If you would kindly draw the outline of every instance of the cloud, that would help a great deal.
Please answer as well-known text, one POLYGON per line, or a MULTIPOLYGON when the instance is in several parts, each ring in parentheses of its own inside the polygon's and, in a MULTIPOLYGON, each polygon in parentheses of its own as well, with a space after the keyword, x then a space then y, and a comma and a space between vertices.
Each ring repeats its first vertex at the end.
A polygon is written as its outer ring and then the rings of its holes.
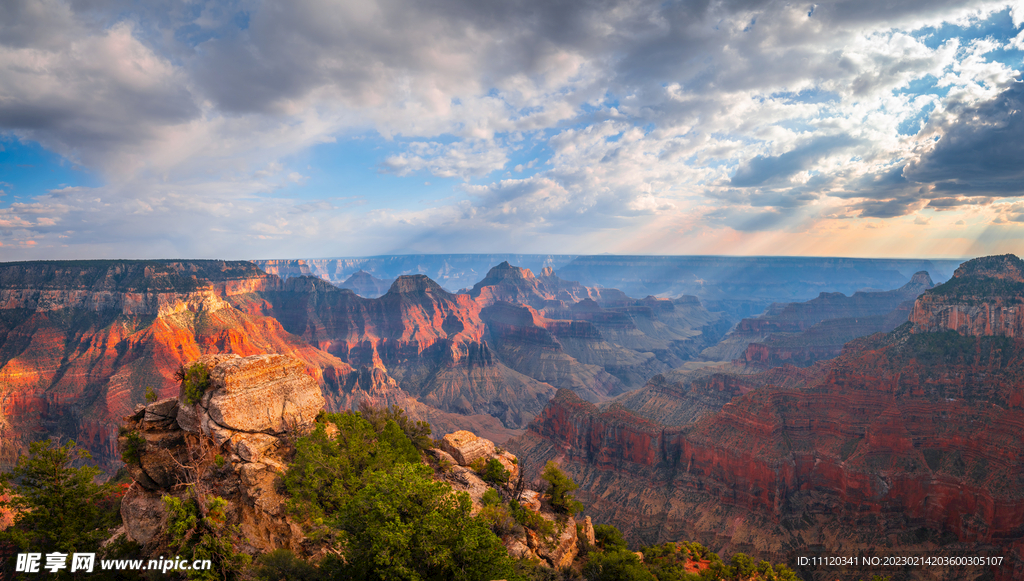
MULTIPOLYGON (((588 0, 579 2, 297 0, 286 4, 249 0, 193 4, 163 0, 15 1, 0 6, 0 132, 42 145, 102 175, 101 187, 51 191, 3 209, 11 236, 38 241, 41 253, 60 245, 110 254, 125 246, 172 254, 295 250, 297 256, 322 252, 324 237, 341 248, 377 253, 420 245, 461 249, 477 235, 518 245, 522 236, 564 245, 558 232, 571 232, 584 248, 641 247, 661 252, 670 238, 682 247, 702 237, 809 232, 835 217, 893 219, 927 208, 955 213, 975 210, 1021 192, 1020 90, 1011 67, 993 57, 1001 43, 1015 47, 1016 39, 979 39, 980 24, 997 12, 1019 24, 1020 7, 990 2, 846 0, 814 7, 765 1, 588 0), (367 171, 395 183, 423 183, 424 174, 463 181, 444 199, 408 203, 400 197, 375 205, 338 204, 318 193, 287 200, 279 191, 306 191, 317 179, 304 160, 312 147, 367 134, 380 136, 385 145, 367 171), (963 27, 957 37, 936 43, 927 30, 947 22, 963 27), (182 223, 210 229, 203 246, 178 231, 182 223)), ((368 199, 385 195, 368 188, 350 193, 368 199)))
POLYGON ((1024 194, 1024 165, 1020 164, 1024 156, 1024 82, 1014 82, 993 99, 976 104, 958 107, 940 126, 943 133, 932 150, 906 166, 903 174, 910 180, 920 183, 931 183, 940 192, 981 194, 1008 197, 1024 194))
POLYGON ((777 156, 757 156, 741 165, 730 181, 730 185, 740 187, 746 187, 763 185, 767 182, 789 177, 798 172, 808 169, 812 163, 838 149, 850 147, 857 142, 846 135, 829 135, 815 138, 810 142, 777 156))

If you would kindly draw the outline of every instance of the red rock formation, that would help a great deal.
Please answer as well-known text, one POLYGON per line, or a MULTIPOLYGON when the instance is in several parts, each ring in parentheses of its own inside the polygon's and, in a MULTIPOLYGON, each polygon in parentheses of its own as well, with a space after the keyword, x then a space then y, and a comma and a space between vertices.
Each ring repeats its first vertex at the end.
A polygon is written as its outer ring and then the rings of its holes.
POLYGON ((951 330, 964 335, 1024 337, 1024 262, 1012 254, 975 259, 964 263, 945 284, 938 286, 915 304, 912 316, 915 333, 951 330))
MULTIPOLYGON (((264 273, 250 263, 214 261, 94 261, 0 264, 0 437, 0 463, 10 463, 31 439, 57 432, 86 444, 109 470, 119 462, 112 441, 117 420, 143 400, 146 386, 154 386, 161 398, 177 367, 206 354, 231 353, 244 356, 267 352, 282 353, 303 361, 322 387, 331 409, 355 408, 361 401, 405 407, 415 418, 429 420, 438 430, 468 426, 500 442, 527 424, 559 387, 568 387, 597 401, 622 391, 624 385, 639 385, 668 365, 660 359, 674 341, 701 336, 698 325, 714 318, 697 304, 678 307, 672 302, 653 299, 608 310, 595 308, 621 320, 605 327, 634 343, 635 350, 606 340, 596 324, 585 320, 552 321, 531 308, 493 305, 484 317, 482 304, 467 294, 451 294, 423 275, 400 277, 380 299, 365 299, 314 277, 295 276, 285 279, 264 273), (499 316, 501 311, 528 313, 522 321, 499 316), (646 321, 648 332, 642 331, 637 321, 646 321)), ((539 280, 560 297, 574 300, 576 292, 624 303, 621 293, 590 289, 558 280, 550 270, 537 278, 509 266, 523 280, 539 280)), ((302 262, 265 263, 294 275, 305 272, 302 262)), ((558 309, 569 310, 559 298, 558 309)))
MULTIPOLYGON (((648 421, 615 404, 603 411, 566 392, 559 392, 524 434, 506 445, 523 459, 527 475, 555 457, 581 486, 579 496, 597 522, 612 522, 646 543, 693 538, 719 549, 742 550, 783 562, 814 546, 830 554, 868 550, 884 539, 892 554, 916 550, 932 553, 992 551, 1005 558, 1001 568, 929 571, 920 578, 957 579, 994 575, 996 579, 1017 579, 1024 575, 1024 366, 1024 341, 1014 338, 1012 323, 982 324, 980 317, 957 327, 967 332, 925 332, 940 313, 964 306, 944 297, 958 296, 939 287, 918 299, 911 322, 886 335, 881 334, 849 343, 840 357, 807 370, 790 367, 734 379, 733 400, 685 426, 669 427, 648 421), (977 336, 987 329, 1002 334, 977 336)), ((1014 276, 986 277, 978 275, 1007 267, 972 270, 966 263, 958 289, 1003 288, 990 281, 1017 281, 1014 276)), ((729 376, 711 373, 679 388, 706 389, 729 376)), ((989 295, 968 295, 981 310, 998 301, 1008 305, 1014 297, 989 295)), ((1012 269, 1019 263, 1004 259, 1012 269)))

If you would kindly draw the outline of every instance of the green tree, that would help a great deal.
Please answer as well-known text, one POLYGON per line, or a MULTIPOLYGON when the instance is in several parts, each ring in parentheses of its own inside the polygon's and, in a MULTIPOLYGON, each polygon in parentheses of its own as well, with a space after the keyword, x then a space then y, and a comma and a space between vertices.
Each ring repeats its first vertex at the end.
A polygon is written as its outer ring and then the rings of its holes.
POLYGON ((549 459, 540 477, 550 483, 547 492, 550 496, 550 504, 558 511, 569 514, 575 514, 581 512, 583 508, 581 503, 576 501, 572 492, 578 488, 577 484, 561 471, 557 464, 549 459))
POLYGON ((432 480, 430 469, 422 464, 398 463, 389 470, 373 472, 364 487, 359 490, 342 510, 338 523, 344 532, 344 554, 348 563, 343 572, 346 579, 367 580, 375 579, 484 581, 509 577, 512 572, 512 563, 500 541, 480 520, 470 516, 471 502, 467 494, 454 494, 448 485, 432 480))
POLYGON ((621 531, 613 525, 605 524, 594 525, 595 543, 603 550, 608 550, 627 549, 627 544, 621 531))
POLYGON ((419 462, 419 453, 394 420, 386 420, 379 434, 369 422, 356 413, 340 414, 326 414, 324 423, 318 423, 313 433, 296 441, 296 456, 284 477, 285 486, 291 498, 289 503, 293 516, 321 526, 326 518, 339 512, 355 491, 363 485, 365 474, 390 467, 398 463, 419 462), (329 437, 327 429, 328 422, 337 429, 337 433, 329 437))
POLYGON ((200 497, 190 488, 188 497, 181 499, 168 495, 161 498, 169 514, 167 524, 174 548, 193 560, 210 560, 214 568, 207 570, 189 570, 186 575, 188 579, 200 581, 223 581, 237 579, 242 570, 252 561, 250 556, 235 551, 232 539, 239 534, 237 527, 225 526, 226 515, 224 511, 228 501, 216 496, 200 497))
POLYGON ((404 410, 397 405, 393 405, 389 408, 373 406, 365 401, 360 404, 359 415, 370 423, 376 431, 380 432, 388 421, 394 421, 401 430, 418 450, 425 450, 432 447, 431 430, 429 423, 424 421, 413 421, 406 415, 404 410))
POLYGON ((102 472, 93 466, 74 467, 75 463, 92 458, 90 454, 72 441, 62 444, 55 439, 30 444, 29 455, 20 457, 11 473, 0 475, 0 492, 9 496, 10 500, 0 502, 0 507, 13 510, 16 515, 13 525, 0 533, 0 541, 11 542, 23 552, 95 552, 100 542, 109 536, 109 528, 115 524, 110 500, 113 494, 111 487, 94 483, 94 478, 102 472))
POLYGON ((590 581, 657 581, 655 577, 648 571, 640 561, 637 555, 627 550, 616 549, 608 551, 591 553, 584 568, 584 575, 590 581))
POLYGON ((482 480, 496 486, 503 486, 508 484, 511 474, 497 458, 491 458, 486 463, 480 475, 482 480))
POLYGON ((735 575, 741 577, 748 577, 755 571, 755 566, 752 559, 747 555, 743 553, 736 553, 731 558, 730 562, 735 575))

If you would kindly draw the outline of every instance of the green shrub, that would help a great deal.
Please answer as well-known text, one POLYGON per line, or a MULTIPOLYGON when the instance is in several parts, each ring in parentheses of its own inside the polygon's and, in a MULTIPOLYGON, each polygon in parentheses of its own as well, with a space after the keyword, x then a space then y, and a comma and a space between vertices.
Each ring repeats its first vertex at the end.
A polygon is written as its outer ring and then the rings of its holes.
POLYGON ((389 469, 372 472, 363 487, 357 491, 341 510, 336 524, 345 532, 343 550, 347 563, 341 572, 346 579, 364 580, 411 579, 450 579, 454 581, 487 581, 509 577, 512 572, 512 562, 497 536, 479 519, 470 517, 471 502, 467 494, 453 492, 447 484, 434 481, 428 468, 421 464, 398 463, 389 469))
POLYGON ((577 489, 578 485, 561 471, 555 462, 548 460, 541 477, 549 483, 547 492, 550 496, 550 503, 555 510, 567 514, 576 514, 583 510, 582 504, 576 501, 572 492, 577 489))
POLYGON ((187 368, 181 367, 175 376, 181 381, 184 392, 186 402, 190 405, 195 405, 200 403, 204 394, 210 385, 209 376, 209 371, 205 365, 199 362, 197 362, 187 368))
POLYGON ((628 550, 618 549, 602 552, 594 552, 589 555, 588 560, 584 568, 584 575, 590 581, 658 581, 655 577, 647 570, 636 555, 628 550))
POLYGON ((501 505, 503 502, 501 497, 499 493, 490 487, 482 496, 482 504, 485 506, 490 506, 501 505))
POLYGON ((212 496, 205 499, 206 510, 204 515, 197 499, 191 496, 183 500, 172 496, 166 495, 161 498, 168 512, 167 529, 171 536, 172 547, 190 560, 211 560, 213 567, 208 570, 189 570, 186 575, 188 579, 203 581, 216 581, 238 579, 242 570, 251 562, 251 556, 235 551, 232 539, 239 534, 237 527, 227 527, 224 523, 226 519, 224 509, 227 505, 227 501, 221 497, 212 496))
POLYGON ((401 463, 419 463, 419 452, 393 419, 385 422, 379 433, 358 413, 326 414, 325 421, 335 424, 339 432, 333 437, 326 436, 326 423, 319 423, 313 433, 297 440, 295 457, 288 471, 284 476, 284 484, 290 496, 289 507, 294 517, 309 524, 322 520, 340 511, 355 491, 364 486, 367 475, 375 471, 390 469, 401 463))
POLYGON ((491 458, 486 463, 481 473, 481 479, 493 485, 499 486, 503 486, 508 484, 511 474, 497 458, 491 458))
POLYGON ((360 405, 359 415, 373 426, 374 430, 380 432, 389 421, 393 421, 418 450, 426 450, 436 446, 431 438, 431 429, 429 423, 424 421, 412 421, 401 407, 394 405, 389 408, 373 406, 364 400, 360 405))
POLYGON ((477 516, 483 522, 496 534, 500 536, 511 534, 515 530, 516 522, 506 507, 500 504, 494 505, 487 505, 483 507, 477 516))
POLYGON ((482 457, 476 459, 469 463, 468 468, 469 468, 478 474, 482 474, 486 467, 486 460, 482 457))
POLYGON ((510 511, 513 517, 520 525, 531 529, 535 531, 543 537, 551 537, 555 533, 554 523, 545 519, 538 513, 524 507, 514 500, 510 502, 510 511))
POLYGON ((141 454, 145 449, 146 445, 146 441, 142 435, 136 430, 128 430, 124 435, 126 439, 125 444, 121 451, 121 459, 126 464, 139 464, 141 460, 141 454))
POLYGON ((157 393, 155 391, 152 386, 147 386, 145 389, 145 395, 144 395, 146 403, 152 403, 157 401, 158 397, 157 393))
POLYGON ((627 549, 627 544, 621 531, 613 525, 607 524, 600 524, 594 526, 595 541, 598 547, 605 550, 627 549))

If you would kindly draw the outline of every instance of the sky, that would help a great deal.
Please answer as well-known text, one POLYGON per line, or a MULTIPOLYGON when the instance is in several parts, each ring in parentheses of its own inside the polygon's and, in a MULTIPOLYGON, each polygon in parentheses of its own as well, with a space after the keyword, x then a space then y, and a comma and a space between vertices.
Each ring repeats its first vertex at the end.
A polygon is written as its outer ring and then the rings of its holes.
POLYGON ((187 0, 6 0, 0 3, 0 259, 159 258, 300 258, 428 253, 687 254, 845 256, 956 258, 1024 251, 1024 1, 846 0, 824 3, 747 0, 324 0, 191 2, 187 0))

